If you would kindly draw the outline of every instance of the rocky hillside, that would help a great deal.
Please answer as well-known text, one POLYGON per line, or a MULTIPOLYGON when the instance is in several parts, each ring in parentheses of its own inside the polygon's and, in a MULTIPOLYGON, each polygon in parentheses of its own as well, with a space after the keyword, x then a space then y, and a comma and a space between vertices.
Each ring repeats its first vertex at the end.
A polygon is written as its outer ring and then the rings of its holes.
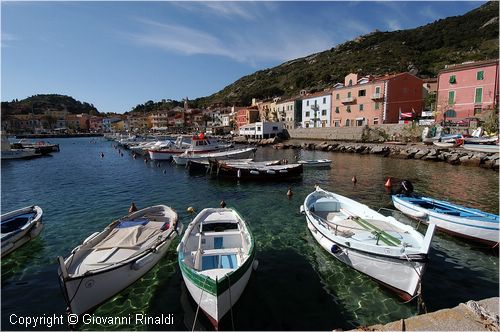
POLYGON ((301 89, 319 90, 338 82, 342 82, 345 75, 351 72, 376 75, 388 73, 408 71, 422 78, 436 76, 438 71, 448 64, 474 60, 481 60, 498 58, 499 36, 499 3, 493 0, 463 15, 438 20, 430 24, 413 29, 390 32, 377 31, 357 38, 326 51, 284 63, 276 67, 258 71, 253 74, 243 77, 215 94, 195 100, 196 106, 207 106, 215 103, 243 105, 248 105, 253 97, 264 98, 283 95, 290 96, 297 94, 301 89))

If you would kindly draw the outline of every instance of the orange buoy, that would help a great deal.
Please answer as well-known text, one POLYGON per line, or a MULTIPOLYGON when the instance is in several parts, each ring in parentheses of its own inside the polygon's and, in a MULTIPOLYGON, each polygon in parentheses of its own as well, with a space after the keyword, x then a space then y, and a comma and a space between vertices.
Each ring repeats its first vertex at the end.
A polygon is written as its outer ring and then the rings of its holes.
POLYGON ((392 187, 392 184, 391 177, 388 177, 388 178, 385 184, 385 187, 388 188, 392 187))
POLYGON ((352 181, 355 185, 357 183, 357 179, 356 176, 353 176, 352 181))

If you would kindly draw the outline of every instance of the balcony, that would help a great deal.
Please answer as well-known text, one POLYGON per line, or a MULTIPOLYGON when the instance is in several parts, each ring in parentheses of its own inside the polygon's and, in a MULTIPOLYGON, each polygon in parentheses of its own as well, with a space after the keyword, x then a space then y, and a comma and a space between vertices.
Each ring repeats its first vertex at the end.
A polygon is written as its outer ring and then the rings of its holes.
POLYGON ((357 102, 356 101, 356 98, 354 97, 347 97, 345 98, 344 98, 340 101, 344 104, 348 104, 357 102))
POLYGON ((373 93, 371 97, 372 100, 377 100, 382 99, 384 98, 383 94, 379 93, 373 93))

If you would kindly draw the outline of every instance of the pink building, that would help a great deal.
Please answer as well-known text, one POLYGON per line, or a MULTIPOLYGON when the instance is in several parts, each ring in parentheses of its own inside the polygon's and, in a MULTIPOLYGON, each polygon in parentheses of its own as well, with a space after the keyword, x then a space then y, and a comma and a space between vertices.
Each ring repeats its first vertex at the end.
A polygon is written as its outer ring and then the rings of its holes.
POLYGON ((357 74, 350 74, 345 77, 344 84, 339 83, 335 85, 332 91, 332 103, 331 122, 333 127, 339 127, 360 126, 387 123, 398 123, 401 118, 401 114, 413 114, 416 116, 420 115, 423 107, 423 99, 422 95, 423 81, 419 78, 408 73, 401 73, 393 75, 389 75, 376 78, 369 76, 359 78, 357 74))
POLYGON ((499 66, 498 59, 485 61, 466 63, 455 65, 449 65, 443 70, 439 72, 438 77, 437 110, 436 123, 442 120, 453 121, 457 121, 476 116, 484 111, 493 109, 498 106, 499 71, 499 66))

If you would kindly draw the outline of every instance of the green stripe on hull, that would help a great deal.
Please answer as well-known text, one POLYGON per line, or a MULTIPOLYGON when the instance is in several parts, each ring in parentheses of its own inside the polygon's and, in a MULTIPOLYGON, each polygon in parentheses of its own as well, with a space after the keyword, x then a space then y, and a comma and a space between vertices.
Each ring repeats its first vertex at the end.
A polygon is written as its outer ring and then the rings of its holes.
POLYGON ((229 287, 229 285, 233 285, 238 282, 243 275, 247 272, 249 268, 252 268, 252 264, 254 260, 255 254, 255 249, 252 244, 251 254, 245 262, 244 264, 234 271, 228 274, 221 279, 216 282, 216 281, 210 278, 199 273, 193 269, 187 266, 181 259, 179 254, 179 265, 181 269, 183 275, 187 278, 197 287, 214 296, 218 296, 225 292, 229 287))

